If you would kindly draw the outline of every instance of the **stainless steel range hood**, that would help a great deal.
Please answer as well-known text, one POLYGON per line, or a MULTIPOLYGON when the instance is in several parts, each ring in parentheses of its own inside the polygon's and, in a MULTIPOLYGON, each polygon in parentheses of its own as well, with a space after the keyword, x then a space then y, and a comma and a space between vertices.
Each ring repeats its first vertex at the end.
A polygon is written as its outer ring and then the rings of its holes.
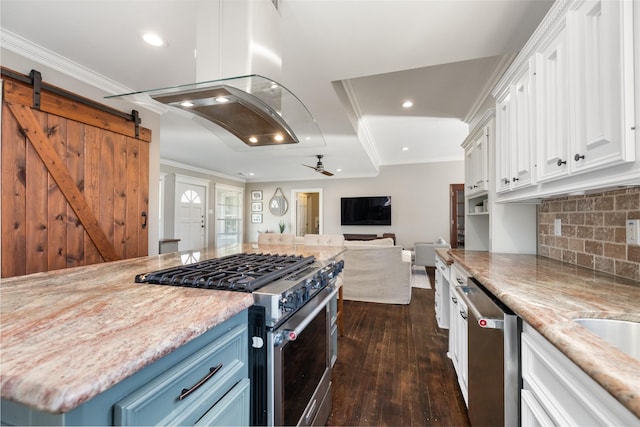
POLYGON ((316 146, 319 138, 324 146, 321 132, 309 111, 297 97, 281 84, 260 75, 248 75, 237 77, 111 96, 106 98, 120 99, 149 106, 156 102, 181 110, 214 123, 236 137, 249 147, 298 144, 302 141, 312 141, 316 146))

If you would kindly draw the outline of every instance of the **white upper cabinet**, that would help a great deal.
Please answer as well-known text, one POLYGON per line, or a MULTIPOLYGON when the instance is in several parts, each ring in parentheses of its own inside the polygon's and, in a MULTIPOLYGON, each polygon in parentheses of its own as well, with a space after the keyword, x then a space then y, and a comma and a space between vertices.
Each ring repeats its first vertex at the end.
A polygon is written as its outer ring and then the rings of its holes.
POLYGON ((465 151, 465 197, 487 192, 488 186, 488 127, 483 127, 476 133, 472 133, 470 137, 463 144, 465 151))
POLYGON ((492 91, 496 101, 497 138, 496 145, 496 190, 499 201, 523 201, 556 195, 615 186, 640 184, 640 139, 636 134, 635 84, 640 72, 634 69, 634 58, 638 53, 638 46, 634 46, 634 25, 640 32, 640 3, 629 0, 556 0, 546 17, 492 91))
POLYGON ((497 101, 496 110, 497 135, 496 140, 496 192, 500 193, 511 189, 511 166, 510 161, 512 110, 511 94, 508 90, 502 98, 497 101))
POLYGON ((570 108, 571 137, 570 172, 580 172, 604 167, 613 164, 635 160, 634 134, 632 130, 634 120, 633 113, 633 24, 632 1, 590 0, 577 2, 567 13, 567 29, 570 53, 570 108))
POLYGON ((515 76, 514 82, 508 85, 501 96, 497 101, 497 113, 498 130, 496 152, 496 162, 497 171, 496 193, 532 186, 536 181, 534 157, 534 134, 535 129, 534 100, 534 76, 535 65, 533 59, 524 64, 515 76))
POLYGON ((537 147, 538 145, 537 156, 538 181, 543 182, 567 175, 569 170, 568 117, 569 83, 567 69, 567 48, 565 19, 561 19, 545 41, 537 50, 534 56, 536 65, 536 89, 537 147))

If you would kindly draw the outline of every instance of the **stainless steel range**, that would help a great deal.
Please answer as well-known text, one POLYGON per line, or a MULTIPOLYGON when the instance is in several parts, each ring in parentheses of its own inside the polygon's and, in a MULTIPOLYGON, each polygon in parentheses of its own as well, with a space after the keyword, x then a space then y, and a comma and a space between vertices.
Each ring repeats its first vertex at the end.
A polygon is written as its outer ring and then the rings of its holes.
POLYGON ((320 262, 311 257, 289 255, 257 254, 242 253, 138 275, 135 279, 137 283, 152 283, 162 285, 195 287, 204 289, 249 292, 254 296, 254 306, 249 310, 250 328, 250 360, 252 425, 325 425, 331 409, 331 347, 330 339, 331 328, 329 303, 337 293, 336 284, 337 278, 343 267, 343 261, 320 262))

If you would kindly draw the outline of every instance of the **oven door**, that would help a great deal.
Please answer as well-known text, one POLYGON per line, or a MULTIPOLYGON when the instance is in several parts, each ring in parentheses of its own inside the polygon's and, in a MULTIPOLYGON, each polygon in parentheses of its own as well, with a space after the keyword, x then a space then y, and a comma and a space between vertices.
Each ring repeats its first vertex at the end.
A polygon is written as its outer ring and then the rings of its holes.
POLYGON ((273 392, 269 393, 270 425, 325 425, 331 410, 330 322, 329 303, 338 291, 334 288, 325 288, 283 324, 268 334, 268 350, 271 354, 269 368, 268 387, 273 392))

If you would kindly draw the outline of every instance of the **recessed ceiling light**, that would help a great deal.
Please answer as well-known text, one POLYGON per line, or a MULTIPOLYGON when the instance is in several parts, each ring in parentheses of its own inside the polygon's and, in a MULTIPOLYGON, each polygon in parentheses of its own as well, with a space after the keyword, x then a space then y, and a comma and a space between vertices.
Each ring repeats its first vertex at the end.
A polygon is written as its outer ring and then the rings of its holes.
POLYGON ((340 172, 343 170, 341 168, 337 168, 336 171, 336 172, 340 172))
POLYGON ((409 100, 407 100, 403 102, 402 107, 405 108, 411 108, 413 106, 413 102, 409 100))
POLYGON ((278 141, 279 142, 283 141, 284 139, 283 135, 278 133, 274 136, 274 140, 278 141))
POLYGON ((253 136, 249 138, 249 142, 253 143, 257 143, 258 141, 258 139, 254 136, 253 136))
POLYGON ((409 149, 409 147, 405 146, 404 145, 401 149, 403 150, 401 151, 408 151, 409 149))
POLYGON ((185 101, 179 104, 183 107, 189 108, 194 106, 195 105, 191 102, 189 101, 185 101))
POLYGON ((164 39, 157 34, 153 33, 144 33, 142 36, 143 40, 148 44, 152 46, 158 47, 162 47, 166 45, 167 43, 164 39))
POLYGON ((249 176, 254 176, 255 174, 256 173, 250 172, 249 171, 249 176))
POLYGON ((215 98, 215 101, 219 103, 226 103, 230 101, 227 97, 220 96, 215 98))

